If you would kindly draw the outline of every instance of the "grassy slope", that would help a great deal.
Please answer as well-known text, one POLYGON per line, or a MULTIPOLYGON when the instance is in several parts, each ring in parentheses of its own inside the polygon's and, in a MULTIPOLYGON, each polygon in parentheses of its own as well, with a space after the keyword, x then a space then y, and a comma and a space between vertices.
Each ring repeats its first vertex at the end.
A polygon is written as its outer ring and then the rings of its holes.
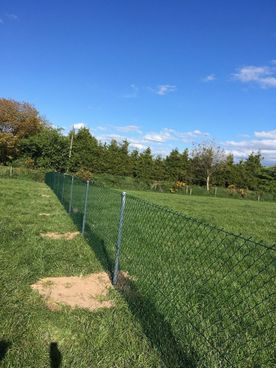
POLYGON ((224 198, 212 198, 200 196, 190 196, 174 194, 134 191, 128 191, 128 193, 147 200, 169 207, 217 226, 222 227, 229 231, 236 233, 240 233, 246 236, 251 236, 258 240, 262 240, 267 243, 276 243, 276 203, 270 202, 255 202, 248 200, 240 200, 224 198))
POLYGON ((0 179, 0 283, 1 287, 0 304, 0 367, 50 367, 50 343, 57 342, 62 361, 62 367, 159 367, 159 353, 151 347, 143 335, 139 324, 130 313, 127 305, 117 293, 112 293, 117 302, 117 307, 111 310, 100 310, 94 313, 83 310, 72 310, 65 307, 62 311, 56 312, 49 311, 39 296, 31 290, 30 285, 40 278, 50 276, 87 274, 103 269, 95 255, 83 238, 79 237, 71 241, 42 239, 39 234, 44 231, 75 231, 75 226, 51 191, 43 184, 31 182, 0 179), (48 212, 52 216, 45 218, 38 215, 42 212, 48 212), (41 196, 46 193, 50 198, 41 196))

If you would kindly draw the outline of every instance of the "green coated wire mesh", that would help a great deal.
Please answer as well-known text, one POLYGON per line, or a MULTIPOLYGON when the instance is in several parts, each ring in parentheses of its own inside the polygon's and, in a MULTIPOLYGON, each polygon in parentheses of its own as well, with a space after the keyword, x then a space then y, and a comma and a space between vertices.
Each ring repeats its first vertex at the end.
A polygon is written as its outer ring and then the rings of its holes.
MULTIPOLYGON (((233 234, 177 212, 145 201, 127 194, 120 262, 120 281, 117 287, 127 302, 131 311, 141 324, 142 330, 154 347, 160 352, 161 366, 168 367, 268 367, 275 367, 273 348, 275 344, 275 333, 273 320, 275 288, 275 247, 256 242, 249 238, 233 234)), ((115 259, 115 246, 117 239, 121 200, 121 192, 97 185, 93 183, 89 187, 88 207, 85 237, 90 241, 97 256, 105 269, 113 273, 115 259)), ((67 210, 71 207, 71 216, 78 226, 82 223, 86 183, 76 178, 57 173, 47 173, 46 183, 52 188, 67 210)))

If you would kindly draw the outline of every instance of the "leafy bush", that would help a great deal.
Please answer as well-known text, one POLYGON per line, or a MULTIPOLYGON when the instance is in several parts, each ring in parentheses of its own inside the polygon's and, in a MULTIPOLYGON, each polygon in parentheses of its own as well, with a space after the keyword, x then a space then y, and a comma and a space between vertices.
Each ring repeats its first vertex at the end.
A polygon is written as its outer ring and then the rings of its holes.
POLYGON ((91 171, 81 168, 83 169, 78 170, 75 175, 81 179, 87 181, 87 180, 91 180, 93 179, 93 175, 91 171))

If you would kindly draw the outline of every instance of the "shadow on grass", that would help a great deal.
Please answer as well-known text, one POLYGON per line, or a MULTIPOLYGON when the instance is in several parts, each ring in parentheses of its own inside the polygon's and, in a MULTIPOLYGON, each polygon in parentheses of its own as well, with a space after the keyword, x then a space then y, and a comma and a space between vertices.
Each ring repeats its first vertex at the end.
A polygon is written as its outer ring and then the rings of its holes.
MULTIPOLYGON (((128 278, 125 282, 123 281, 122 285, 127 285, 127 287, 118 287, 117 289, 128 304, 129 308, 142 327, 143 331, 151 345, 159 352, 162 362, 168 368, 176 367, 187 368, 193 368, 197 366, 198 358, 194 352, 187 353, 175 337, 170 324, 166 320, 163 314, 158 311, 155 305, 149 297, 142 295, 140 291, 136 287, 135 283, 128 278)), ((103 268, 112 275, 113 265, 106 249, 104 240, 98 237, 87 224, 85 231, 85 238, 95 253, 103 268)))
POLYGON ((12 344, 8 341, 4 340, 0 340, 0 362, 4 359, 6 354, 8 350, 11 345, 12 344))
MULTIPOLYGON (((148 297, 140 293, 133 281, 127 279, 127 288, 118 287, 117 289, 127 303, 132 313, 139 322, 147 339, 154 349, 158 351, 164 367, 171 368, 195 368, 199 359, 196 353, 189 348, 189 354, 176 338, 169 323, 161 313, 157 309, 152 300, 148 297)), ((104 270, 112 276, 114 266, 106 248, 104 240, 98 236, 88 224, 86 224, 85 231, 85 239, 95 253, 104 270)), ((71 218, 80 232, 82 224, 82 215, 81 211, 72 211, 71 218)), ((56 368, 60 365, 51 365, 52 368, 56 368)))
POLYGON ((62 355, 58 347, 58 344, 55 342, 51 342, 53 343, 50 343, 49 349, 50 367, 53 368, 59 368, 61 367, 62 359, 62 355))

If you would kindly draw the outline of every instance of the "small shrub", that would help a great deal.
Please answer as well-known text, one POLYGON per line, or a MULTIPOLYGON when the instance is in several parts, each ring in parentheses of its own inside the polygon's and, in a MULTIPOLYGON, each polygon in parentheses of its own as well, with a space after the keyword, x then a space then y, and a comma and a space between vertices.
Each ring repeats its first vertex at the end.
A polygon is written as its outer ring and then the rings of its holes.
POLYGON ((87 170, 82 168, 83 169, 80 169, 77 173, 76 171, 76 176, 82 179, 83 180, 88 181, 86 180, 91 180, 93 179, 93 175, 91 171, 87 170))

